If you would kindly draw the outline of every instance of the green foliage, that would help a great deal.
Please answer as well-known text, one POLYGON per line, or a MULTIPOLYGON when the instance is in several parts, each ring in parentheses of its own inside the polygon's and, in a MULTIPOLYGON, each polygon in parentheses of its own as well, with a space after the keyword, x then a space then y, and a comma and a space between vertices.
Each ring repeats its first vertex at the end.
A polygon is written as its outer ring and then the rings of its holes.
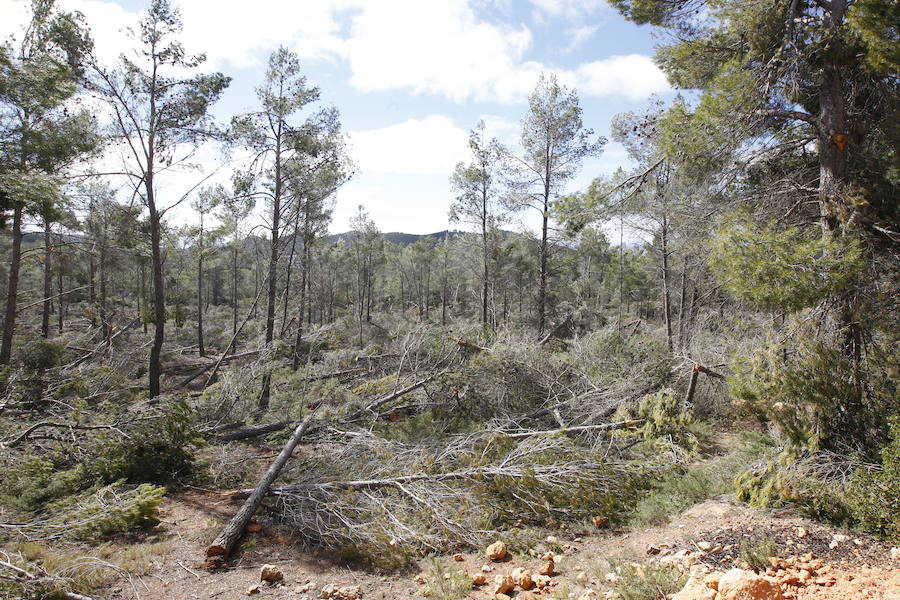
POLYGON ((775 538, 769 537, 765 537, 757 541, 752 541, 747 538, 742 538, 740 546, 740 558, 751 569, 758 573, 763 572, 772 565, 769 559, 777 556, 777 550, 775 538))
POLYGON ((884 74, 896 74, 900 69, 900 4, 893 0, 855 0, 848 9, 847 21, 851 29, 861 37, 867 50, 866 59, 873 69, 884 74))
POLYGON ((164 399, 159 405, 136 420, 133 426, 128 428, 128 438, 111 434, 99 436, 96 456, 84 466, 87 472, 92 478, 107 482, 123 479, 129 482, 156 482, 165 483, 191 476, 194 470, 194 449, 203 442, 194 429, 194 414, 183 398, 164 399))
POLYGON ((42 372, 47 369, 52 368, 59 365, 63 355, 64 347, 58 343, 41 339, 37 339, 24 346, 19 352, 19 359, 22 363, 24 367, 34 372, 42 372))
POLYGON ((867 361, 853 364, 840 350, 803 338, 786 358, 781 346, 769 345, 751 357, 734 358, 728 383, 732 396, 745 402, 776 424, 782 434, 792 446, 814 450, 827 447, 843 452, 844 444, 861 448, 870 448, 882 428, 887 416, 896 411, 896 380, 888 375, 898 358, 893 353, 880 351, 876 346, 867 361))
POLYGON ((442 560, 437 557, 430 557, 429 564, 432 572, 428 582, 422 589, 422 595, 439 600, 454 600, 465 597, 472 590, 472 581, 464 572, 454 572, 448 569, 442 560))
POLYGON ((680 590, 686 584, 687 574, 675 567, 657 564, 641 564, 621 561, 611 563, 619 578, 615 586, 616 597, 622 600, 664 600, 680 590))
POLYGON ((125 485, 122 481, 111 485, 88 491, 79 495, 62 499, 49 505, 45 517, 45 524, 52 524, 55 528, 66 528, 66 537, 73 539, 90 539, 138 529, 149 529, 159 524, 158 508, 165 494, 165 488, 143 483, 136 487, 125 485))
POLYGON ((900 541, 900 417, 895 417, 891 425, 891 441, 882 449, 881 470, 872 472, 860 468, 853 474, 847 494, 847 501, 853 516, 862 528, 885 537, 894 542, 900 541))
POLYGON ((770 226, 758 227, 746 219, 734 218, 722 228, 712 243, 709 259, 710 267, 729 292, 736 297, 750 301, 764 309, 794 311, 813 306, 826 298, 847 288, 861 268, 861 251, 849 237, 822 236, 819 228, 811 234, 794 227, 779 231, 770 226))
POLYGON ((758 508, 774 508, 788 506, 794 506, 807 516, 840 525, 847 525, 852 519, 843 491, 840 486, 816 476, 807 470, 798 467, 795 456, 789 453, 783 453, 778 459, 769 461, 763 466, 740 472, 735 480, 737 491, 737 499, 758 508))
POLYGON ((639 436, 645 440, 664 440, 672 442, 691 452, 699 452, 707 445, 711 437, 711 432, 701 423, 696 421, 691 413, 683 409, 680 401, 673 390, 667 388, 646 396, 633 408, 622 407, 616 414, 616 420, 633 419, 645 420, 641 427, 633 431, 619 432, 624 436, 639 436))

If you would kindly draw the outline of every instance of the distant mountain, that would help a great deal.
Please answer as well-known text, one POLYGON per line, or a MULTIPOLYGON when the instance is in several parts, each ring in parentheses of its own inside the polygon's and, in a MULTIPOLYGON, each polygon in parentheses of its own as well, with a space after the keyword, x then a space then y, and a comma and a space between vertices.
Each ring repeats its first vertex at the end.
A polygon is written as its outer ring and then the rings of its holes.
MULTIPOLYGON (((455 230, 446 230, 428 234, 412 234, 400 232, 391 232, 383 233, 382 236, 385 240, 397 245, 403 246, 407 246, 425 238, 432 238, 438 241, 442 241, 446 238, 454 238, 465 234, 466 232, 455 230)), ((352 241, 353 235, 353 231, 335 234, 332 234, 327 237, 328 242, 333 243, 343 240, 348 243, 352 241)))

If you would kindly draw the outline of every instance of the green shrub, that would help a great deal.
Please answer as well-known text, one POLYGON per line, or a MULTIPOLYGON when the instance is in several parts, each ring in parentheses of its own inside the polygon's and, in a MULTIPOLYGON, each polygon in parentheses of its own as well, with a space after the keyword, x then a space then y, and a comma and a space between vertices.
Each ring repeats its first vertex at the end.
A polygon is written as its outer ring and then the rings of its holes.
POLYGON ((656 564, 642 564, 622 562, 613 562, 612 565, 619 578, 615 586, 615 591, 619 600, 664 600, 680 590, 686 584, 687 574, 674 567, 656 564))
POLYGON ((428 582, 422 589, 422 595, 439 600, 454 600, 465 597, 472 590, 472 580, 462 572, 453 572, 446 567, 441 559, 432 556, 429 560, 431 575, 428 582))
POLYGON ((863 265, 859 247, 847 236, 822 236, 820 228, 810 228, 807 232, 793 227, 778 231, 771 226, 761 227, 753 223, 748 217, 736 216, 723 226, 713 242, 708 261, 712 271, 732 295, 750 301, 764 309, 795 311, 815 305, 829 296, 844 290, 863 265))
POLYGON ((731 453, 685 469, 674 469, 652 483, 648 492, 634 507, 629 518, 629 526, 636 530, 664 523, 673 515, 681 512, 695 504, 716 496, 735 491, 734 473, 744 468, 749 463, 774 452, 775 444, 773 440, 763 434, 752 432, 741 432, 741 445, 731 453))
POLYGON ((41 339, 39 339, 23 346, 19 353, 19 359, 24 367, 29 370, 35 372, 42 372, 50 368, 57 367, 61 362, 64 348, 61 344, 41 339))
POLYGON ((851 513, 862 528, 887 538, 892 541, 900 541, 900 417, 895 417, 891 424, 891 441, 883 448, 880 471, 872 472, 859 468, 852 477, 847 498, 851 513))
POLYGON ((636 407, 619 409, 614 417, 618 420, 633 419, 641 419, 645 421, 638 430, 621 432, 620 435, 629 436, 637 435, 646 440, 664 439, 668 442, 672 442, 691 452, 698 452, 709 446, 712 435, 711 430, 706 424, 696 421, 691 413, 684 410, 674 391, 670 389, 665 389, 645 396, 636 407))
POLYGON ((839 484, 824 480, 808 472, 793 454, 785 452, 776 460, 769 461, 764 467, 743 471, 736 476, 737 499, 758 508, 774 508, 788 506, 794 506, 808 517, 840 525, 849 524, 852 520, 845 494, 839 484))
POLYGON ((122 480, 134 483, 147 482, 167 483, 192 475, 194 470, 194 450, 203 442, 194 429, 194 413, 182 398, 166 399, 145 414, 136 416, 131 427, 126 430, 127 438, 117 434, 104 434, 98 437, 96 456, 84 465, 92 479, 107 482, 122 480))
POLYGON ((771 537, 765 537, 756 541, 752 541, 747 538, 742 538, 740 546, 740 559, 751 569, 758 573, 763 572, 771 566, 770 559, 777 555, 777 551, 775 539, 771 537))
POLYGON ((733 360, 728 383, 732 396, 746 402, 762 415, 774 422, 792 447, 814 451, 828 448, 844 455, 849 447, 868 451, 878 446, 887 416, 897 410, 895 381, 884 373, 900 362, 895 353, 873 353, 869 361, 854 364, 837 349, 818 342, 800 342, 786 360, 779 345, 771 345, 754 355, 733 360))

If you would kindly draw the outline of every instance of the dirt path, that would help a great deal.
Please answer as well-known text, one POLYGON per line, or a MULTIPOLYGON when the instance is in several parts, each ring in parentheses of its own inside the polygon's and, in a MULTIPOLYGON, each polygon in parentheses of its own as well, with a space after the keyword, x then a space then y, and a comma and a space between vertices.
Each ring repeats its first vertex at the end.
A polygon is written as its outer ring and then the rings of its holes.
MULTIPOLYGON (((556 553, 558 574, 542 596, 521 590, 515 598, 581 596, 590 588, 599 599, 612 589, 609 559, 695 564, 703 564, 712 569, 725 570, 738 564, 741 540, 757 541, 767 537, 773 538, 781 555, 811 555, 823 560, 834 580, 830 586, 804 591, 795 598, 868 598, 874 600, 900 600, 900 560, 892 558, 889 547, 868 536, 855 535, 833 544, 837 531, 785 512, 772 514, 719 499, 697 504, 665 525, 631 533, 592 528, 560 530, 533 549, 538 556, 548 549, 556 553), (708 542, 714 551, 700 551, 708 542)), ((231 600, 248 598, 248 589, 258 584, 262 564, 276 564, 284 574, 283 584, 261 586, 256 598, 316 599, 324 585, 359 586, 366 599, 420 599, 421 580, 431 577, 431 565, 426 561, 408 572, 383 576, 347 565, 331 552, 305 552, 296 540, 267 528, 248 533, 235 561, 228 569, 212 573, 199 567, 204 548, 235 508, 230 501, 212 493, 192 492, 177 494, 164 502, 159 536, 164 542, 161 554, 149 557, 146 573, 133 582, 143 600, 178 598, 231 600)), ((481 553, 469 553, 456 558, 441 557, 448 572, 480 573, 487 562, 481 553)), ((488 580, 520 566, 536 572, 544 562, 534 556, 514 555, 506 562, 489 565, 488 580)), ((467 597, 475 599, 493 598, 487 585, 472 591, 467 597)), ((129 585, 123 585, 115 592, 118 597, 135 597, 129 585)))

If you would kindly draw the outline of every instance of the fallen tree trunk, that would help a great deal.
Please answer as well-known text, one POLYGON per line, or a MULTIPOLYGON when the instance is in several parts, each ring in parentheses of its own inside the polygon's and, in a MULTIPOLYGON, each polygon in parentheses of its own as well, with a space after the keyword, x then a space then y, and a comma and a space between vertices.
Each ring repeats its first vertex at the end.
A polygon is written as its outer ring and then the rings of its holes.
POLYGON ((223 354, 218 363, 214 362, 211 362, 201 367, 187 378, 178 384, 177 389, 180 389, 185 387, 204 373, 215 366, 241 358, 259 353, 259 349, 248 351, 238 354, 227 356, 223 354))
POLYGON ((258 509, 263 499, 269 491, 272 484, 279 474, 313 421, 311 413, 299 424, 290 438, 242 506, 213 542, 206 550, 207 564, 213 568, 220 566, 226 559, 242 535, 250 520, 258 509))
POLYGON ((337 372, 307 377, 303 380, 310 382, 342 377, 364 373, 369 370, 365 368, 353 368, 337 372))
POLYGON ((5 447, 9 448, 14 447, 25 440, 35 431, 41 428, 57 428, 83 430, 116 429, 116 427, 111 425, 100 425, 96 426, 80 425, 47 421, 42 421, 31 426, 13 439, 8 442, 0 443, 0 447, 5 447))

